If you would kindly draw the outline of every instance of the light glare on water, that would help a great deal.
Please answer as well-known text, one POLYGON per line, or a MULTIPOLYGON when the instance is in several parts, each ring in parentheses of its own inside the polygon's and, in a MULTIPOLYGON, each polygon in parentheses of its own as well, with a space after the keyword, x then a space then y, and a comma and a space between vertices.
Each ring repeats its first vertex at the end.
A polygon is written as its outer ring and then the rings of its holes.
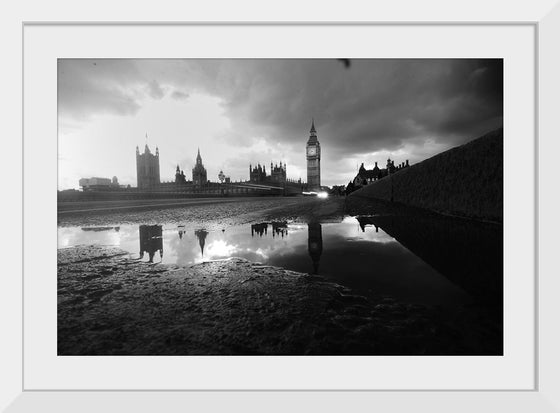
POLYGON ((347 217, 340 223, 301 223, 267 222, 246 225, 228 226, 221 229, 207 230, 192 224, 132 225, 98 228, 58 227, 58 248, 80 245, 104 245, 118 247, 130 253, 132 259, 139 259, 146 264, 155 265, 159 263, 189 266, 207 261, 237 257, 294 271, 319 275, 351 288, 364 295, 389 295, 404 301, 456 306, 469 302, 468 294, 439 273, 381 229, 370 225, 361 225, 357 218, 347 217))

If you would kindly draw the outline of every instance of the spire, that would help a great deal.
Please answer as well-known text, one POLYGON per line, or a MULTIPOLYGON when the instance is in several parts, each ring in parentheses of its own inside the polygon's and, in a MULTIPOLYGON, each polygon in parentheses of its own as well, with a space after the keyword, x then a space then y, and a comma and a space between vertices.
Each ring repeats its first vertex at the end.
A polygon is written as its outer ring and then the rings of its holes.
POLYGON ((200 150, 198 147, 198 151, 196 161, 197 164, 202 164, 201 156, 200 154, 200 150))
POLYGON ((314 119, 312 117, 312 123, 310 131, 310 134, 308 142, 317 142, 317 134, 314 123, 314 119))

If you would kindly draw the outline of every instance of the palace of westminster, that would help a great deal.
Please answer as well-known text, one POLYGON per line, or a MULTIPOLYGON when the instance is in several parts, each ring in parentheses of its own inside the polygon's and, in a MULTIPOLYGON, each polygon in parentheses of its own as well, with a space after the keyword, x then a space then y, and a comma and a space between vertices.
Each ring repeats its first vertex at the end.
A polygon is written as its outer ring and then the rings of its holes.
MULTIPOLYGON (((177 165, 174 182, 160 182, 159 148, 157 147, 154 155, 146 144, 142 154, 137 145, 136 150, 137 188, 144 191, 158 191, 167 189, 171 186, 202 188, 217 183, 211 183, 208 179, 208 175, 199 150, 196 157, 196 162, 192 170, 192 180, 188 180, 182 169, 177 165)), ((287 165, 281 162, 275 165, 271 162, 269 173, 267 175, 266 166, 259 164, 255 166, 249 164, 249 179, 246 183, 265 185, 283 185, 290 184, 304 187, 310 191, 317 191, 321 189, 320 168, 321 150, 313 119, 310 134, 306 147, 307 171, 307 185, 300 180, 287 179, 287 165)), ((221 183, 231 183, 230 179, 221 170, 217 176, 221 183)))
MULTIPOLYGON (((210 182, 199 148, 190 180, 183 171, 177 164, 174 181, 162 182, 160 178, 159 147, 153 154, 146 143, 143 153, 136 146, 137 189, 143 193, 183 193, 238 194, 250 194, 254 193, 265 194, 276 194, 293 195, 307 191, 312 192, 318 192, 322 190, 321 183, 321 146, 318 139, 313 119, 305 149, 306 157, 307 181, 303 182, 301 178, 296 180, 287 178, 287 165, 281 161, 277 164, 270 163, 270 168, 268 173, 265 164, 249 165, 249 180, 233 182, 221 170, 217 176, 220 182, 210 182)), ((363 162, 355 176, 345 188, 346 194, 410 166, 408 160, 397 165, 392 160, 388 158, 386 168, 379 168, 376 161, 372 170, 365 169, 363 162)), ((112 178, 80 178, 80 186, 85 190, 113 190, 125 187, 120 185, 116 177, 112 178)))

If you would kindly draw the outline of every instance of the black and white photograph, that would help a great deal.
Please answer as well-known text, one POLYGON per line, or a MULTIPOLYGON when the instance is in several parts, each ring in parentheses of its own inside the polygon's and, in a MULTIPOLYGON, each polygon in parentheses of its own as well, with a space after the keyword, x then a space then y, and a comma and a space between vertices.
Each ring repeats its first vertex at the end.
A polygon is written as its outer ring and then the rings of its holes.
POLYGON ((57 63, 58 188, 57 193, 57 356, 315 356, 500 356, 504 354, 504 250, 503 245, 504 67, 502 58, 363 58, 185 59, 58 58, 57 63))

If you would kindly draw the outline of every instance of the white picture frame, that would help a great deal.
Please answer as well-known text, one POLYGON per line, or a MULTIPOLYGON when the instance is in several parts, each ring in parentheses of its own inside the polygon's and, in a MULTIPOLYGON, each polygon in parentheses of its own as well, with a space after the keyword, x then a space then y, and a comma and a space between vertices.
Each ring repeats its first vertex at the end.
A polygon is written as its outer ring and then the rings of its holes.
MULTIPOLYGON (((2 374, 2 405, 8 411, 26 411, 47 410, 56 406, 57 410, 109 410, 172 410, 188 404, 205 410, 231 408, 232 404, 246 411, 284 411, 300 405, 328 411, 351 410, 374 405, 380 410, 409 411, 413 409, 439 411, 487 411, 499 409, 503 411, 560 411, 560 400, 554 367, 559 363, 555 352, 560 336, 555 328, 555 315, 559 312, 554 295, 558 284, 553 273, 553 222, 557 223, 552 206, 559 204, 554 195, 546 192, 554 187, 554 149, 558 149, 558 144, 552 142, 557 132, 554 103, 558 89, 557 75, 560 64, 556 51, 555 39, 559 38, 560 6, 557 1, 548 1, 512 10, 505 1, 488 9, 484 5, 462 2, 462 16, 455 10, 443 9, 436 21, 414 8, 413 2, 409 2, 410 9, 398 10, 389 6, 375 15, 375 21, 367 21, 355 15, 347 26, 360 25, 443 25, 448 26, 472 24, 506 26, 524 25, 533 27, 536 34, 535 40, 536 98, 534 112, 536 116, 534 192, 525 193, 534 203, 538 218, 532 224, 536 237, 533 250, 538 254, 539 262, 534 273, 537 295, 535 343, 537 356, 534 387, 521 390, 495 389, 489 391, 479 389, 475 391, 456 388, 451 391, 432 390, 414 391, 363 389, 349 389, 326 392, 319 389, 291 389, 290 398, 283 390, 270 388, 265 391, 222 392, 219 397, 208 391, 189 391, 185 389, 142 391, 122 388, 118 391, 56 390, 27 389, 23 379, 24 363, 34 362, 20 357, 25 347, 25 336, 21 335, 22 295, 23 286, 20 279, 3 280, 3 292, 8 291, 10 299, 2 303, 3 313, 11 316, 7 324, 10 342, 2 354, 2 365, 6 367, 2 374), (547 222, 547 227, 537 225, 547 222)), ((25 27, 36 25, 60 25, 51 13, 45 13, 35 22, 29 21, 28 10, 17 8, 9 18, 12 28, 10 35, 14 40, 10 51, 16 59, 23 54, 24 36, 17 42, 12 26, 18 26, 17 35, 25 34, 25 27)), ((335 26, 344 23, 334 14, 325 12, 320 20, 310 19, 300 24, 309 26, 331 24, 335 26)), ((202 8, 197 15, 201 19, 171 24, 220 25, 206 16, 212 16, 212 10, 202 8)), ((287 19, 263 19, 253 14, 252 22, 261 22, 262 26, 288 24, 287 19)), ((134 20, 148 26, 159 22, 144 14, 135 14, 134 20)), ((11 132, 14 136, 25 135, 24 123, 13 122, 11 132)), ((14 268, 12 272, 17 274, 26 268, 26 258, 31 254, 23 248, 23 268, 14 268)), ((67 15, 66 19, 75 21, 73 28, 86 25, 82 19, 67 15)), ((236 15, 238 23, 252 24, 238 10, 236 15)), ((26 89, 23 82, 23 91, 14 87, 14 100, 26 89)), ((14 170, 22 170, 15 163, 17 159, 7 163, 14 170)), ((13 78, 22 78, 23 63, 13 78)), ((23 199, 23 214, 32 207, 23 199)), ((435 4, 426 8, 433 12, 439 6, 435 4)), ((50 204, 46 210, 57 210, 50 204)), ((102 17, 97 24, 105 24, 102 17)), ((24 165, 27 158, 22 153, 24 165)), ((505 100, 507 106, 507 89, 505 100)))

